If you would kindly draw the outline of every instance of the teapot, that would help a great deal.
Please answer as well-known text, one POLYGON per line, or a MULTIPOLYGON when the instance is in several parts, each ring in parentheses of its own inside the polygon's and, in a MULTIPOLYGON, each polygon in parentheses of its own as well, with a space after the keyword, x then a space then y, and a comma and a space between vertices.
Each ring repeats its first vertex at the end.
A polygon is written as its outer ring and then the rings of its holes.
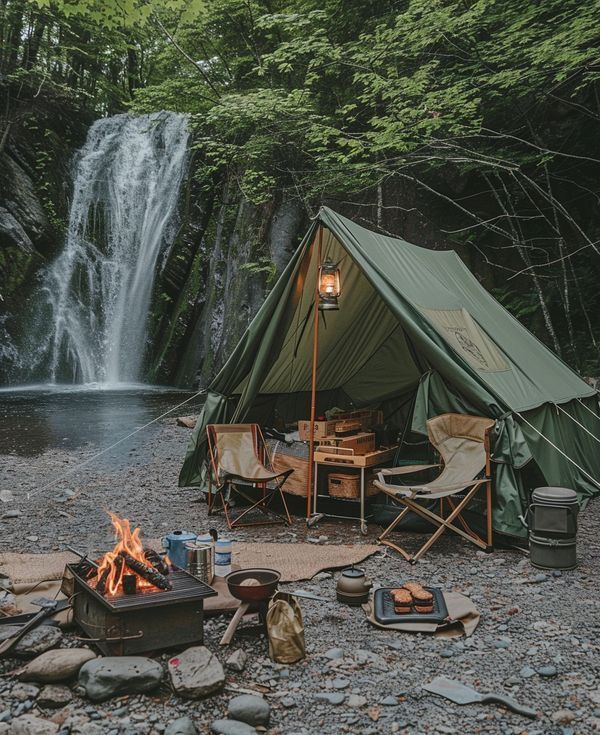
POLYGON ((343 569, 337 583, 336 594, 338 601, 351 605, 360 605, 366 603, 369 597, 369 592, 372 586, 372 582, 367 578, 364 571, 353 566, 343 569))
POLYGON ((171 563, 185 570, 187 562, 187 550, 185 547, 186 543, 197 540, 197 534, 176 530, 164 537, 161 541, 163 548, 167 550, 171 563))

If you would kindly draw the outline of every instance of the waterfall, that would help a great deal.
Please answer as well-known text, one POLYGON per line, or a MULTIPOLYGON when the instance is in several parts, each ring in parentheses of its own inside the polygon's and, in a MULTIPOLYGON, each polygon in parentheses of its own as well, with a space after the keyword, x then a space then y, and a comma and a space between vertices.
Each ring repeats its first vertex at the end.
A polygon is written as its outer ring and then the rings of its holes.
POLYGON ((29 340, 28 363, 38 377, 52 382, 107 383, 139 382, 143 377, 143 364, 147 340, 147 326, 155 275, 175 238, 179 193, 187 162, 188 130, 186 116, 164 112, 138 116, 124 114, 98 120, 90 128, 85 145, 77 154, 74 166, 74 188, 64 249, 43 274, 35 305, 37 314, 29 340))

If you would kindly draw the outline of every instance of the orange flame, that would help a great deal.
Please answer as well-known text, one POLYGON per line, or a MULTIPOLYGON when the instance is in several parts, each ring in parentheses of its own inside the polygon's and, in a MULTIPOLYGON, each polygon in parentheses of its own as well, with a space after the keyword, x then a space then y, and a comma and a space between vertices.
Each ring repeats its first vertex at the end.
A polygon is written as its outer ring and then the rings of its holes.
MULTIPOLYGON (((116 514, 109 512, 112 524, 116 532, 117 543, 112 551, 106 553, 98 563, 99 567, 97 572, 96 581, 100 580, 106 570, 110 570, 105 584, 106 593, 113 596, 122 593, 122 578, 124 574, 136 574, 125 565, 115 562, 122 550, 143 563, 148 564, 144 554, 144 549, 140 537, 140 528, 135 528, 132 533, 129 520, 120 518, 116 514)), ((137 574, 137 589, 148 588, 153 588, 152 584, 137 574)))

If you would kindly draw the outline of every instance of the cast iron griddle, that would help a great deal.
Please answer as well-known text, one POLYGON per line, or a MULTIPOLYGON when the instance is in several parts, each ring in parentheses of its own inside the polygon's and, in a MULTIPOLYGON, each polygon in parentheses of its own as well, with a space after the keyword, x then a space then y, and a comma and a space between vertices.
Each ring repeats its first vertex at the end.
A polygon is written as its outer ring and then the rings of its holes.
POLYGON ((395 614, 393 601, 390 592, 391 589, 396 589, 402 585, 400 584, 393 588, 380 588, 374 591, 374 618, 381 624, 386 625, 400 623, 417 623, 426 622, 439 624, 446 620, 448 616, 448 612, 443 595, 442 590, 438 588, 425 587, 424 589, 433 594, 433 611, 430 613, 420 613, 416 612, 413 605, 411 612, 406 614, 395 614))

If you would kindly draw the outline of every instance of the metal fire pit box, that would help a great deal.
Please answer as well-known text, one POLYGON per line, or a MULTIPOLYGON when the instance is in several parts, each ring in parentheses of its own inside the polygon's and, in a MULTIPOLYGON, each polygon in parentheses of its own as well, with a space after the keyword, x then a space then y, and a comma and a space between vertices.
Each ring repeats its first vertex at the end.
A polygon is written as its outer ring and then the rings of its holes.
POLYGON ((203 642, 204 599, 218 594, 213 588, 187 572, 176 567, 167 577, 174 588, 168 591, 156 589, 141 590, 131 595, 103 596, 88 584, 78 571, 78 564, 67 564, 67 568, 72 576, 73 588, 72 604, 74 619, 89 637, 89 642, 93 643, 106 655, 131 655, 203 642))

